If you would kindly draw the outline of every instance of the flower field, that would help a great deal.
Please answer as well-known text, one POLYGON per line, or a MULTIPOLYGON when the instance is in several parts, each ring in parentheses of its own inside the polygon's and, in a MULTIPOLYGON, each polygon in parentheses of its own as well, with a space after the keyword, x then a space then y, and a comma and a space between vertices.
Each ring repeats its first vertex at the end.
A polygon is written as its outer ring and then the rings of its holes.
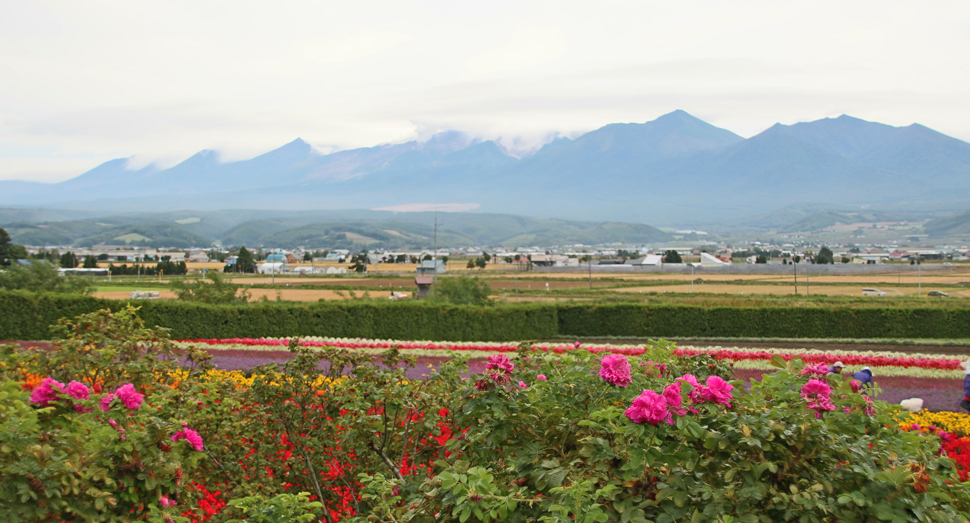
POLYGON ((642 345, 436 343, 386 340, 168 340, 162 332, 145 328, 131 308, 119 313, 102 311, 60 323, 57 339, 46 346, 0 345, 0 521, 146 521, 157 523, 284 521, 363 523, 374 521, 482 522, 817 521, 964 521, 970 514, 970 424, 966 415, 944 411, 909 414, 882 400, 894 391, 939 391, 940 401, 950 393, 959 361, 937 355, 811 352, 681 347, 662 341, 642 345), (882 389, 867 397, 827 367, 838 358, 848 365, 846 372, 870 365, 882 389), (942 373, 937 376, 888 375, 884 370, 942 373))
MULTIPOLYGON (((777 354, 788 361, 797 356, 807 363, 831 364, 841 360, 846 366, 844 374, 848 376, 866 366, 870 367, 881 390, 879 399, 897 404, 902 400, 915 397, 924 399, 924 408, 933 411, 960 411, 958 404, 962 396, 963 360, 944 355, 895 352, 851 351, 828 352, 818 350, 721 348, 701 348, 682 345, 674 349, 675 356, 708 355, 716 359, 731 362, 737 376, 746 380, 757 379, 764 373, 775 369, 769 361, 777 354)), ((300 345, 308 347, 338 347, 375 355, 392 347, 416 356, 419 364, 408 377, 414 379, 427 375, 427 365, 435 366, 448 359, 452 353, 466 354, 471 358, 470 367, 473 372, 480 372, 488 355, 515 352, 520 346, 506 343, 432 342, 331 338, 300 338, 300 345)), ((185 347, 195 345, 202 346, 213 355, 216 367, 229 370, 246 370, 256 365, 288 358, 288 339, 258 338, 236 338, 232 339, 212 339, 180 340, 176 343, 185 347)), ((530 346, 532 350, 563 354, 578 350, 596 353, 608 353, 632 356, 643 355, 648 349, 641 345, 583 344, 577 342, 572 344, 537 343, 530 346)))

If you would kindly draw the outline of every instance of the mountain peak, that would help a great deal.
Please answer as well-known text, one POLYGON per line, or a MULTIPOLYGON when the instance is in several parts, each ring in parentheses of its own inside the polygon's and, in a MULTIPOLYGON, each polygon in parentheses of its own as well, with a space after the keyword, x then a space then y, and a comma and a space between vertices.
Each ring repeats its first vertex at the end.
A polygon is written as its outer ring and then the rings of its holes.
POLYGON ((464 132, 455 130, 449 130, 434 134, 432 137, 420 146, 424 149, 444 152, 451 151, 457 151, 467 147, 475 142, 464 132))

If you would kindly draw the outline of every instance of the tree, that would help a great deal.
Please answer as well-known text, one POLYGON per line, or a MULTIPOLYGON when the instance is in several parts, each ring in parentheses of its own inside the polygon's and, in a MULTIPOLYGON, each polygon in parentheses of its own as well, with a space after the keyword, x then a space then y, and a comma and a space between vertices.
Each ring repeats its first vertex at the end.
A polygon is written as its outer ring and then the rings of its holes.
POLYGON ((469 259, 466 265, 467 270, 468 269, 472 269, 476 268, 476 261, 478 260, 473 260, 469 259))
POLYGON ((97 260, 92 256, 89 255, 84 258, 83 264, 83 268, 97 268, 97 260))
MULTIPOLYGON (((109 257, 107 253, 101 253, 97 258, 98 261, 108 261, 109 257)), ((162 257, 163 261, 168 261, 170 260, 170 256, 164 256, 162 257)))
POLYGON ((175 280, 170 284, 179 301, 189 301, 202 303, 227 305, 248 303, 251 296, 248 290, 237 290, 236 286, 224 280, 219 273, 213 271, 207 281, 197 280, 190 282, 175 280))
POLYGON ((797 264, 798 263, 801 261, 801 256, 797 255, 793 256, 793 262, 797 264))
POLYGON ((756 264, 767 264, 768 259, 767 258, 764 254, 759 254, 756 259, 756 264))
POLYGON ((27 259, 28 255, 27 251, 25 247, 21 245, 11 245, 8 249, 8 257, 10 260, 27 259))
POLYGON ((0 265, 7 265, 9 262, 9 250, 11 246, 11 239, 8 233, 4 229, 0 228, 0 265))
POLYGON ((13 264, 0 273, 0 289, 15 290, 24 290, 34 292, 48 292, 89 294, 93 288, 92 284, 87 278, 78 276, 61 276, 54 266, 44 261, 34 260, 25 265, 13 264))
POLYGON ((485 306, 493 304, 489 297, 491 290, 487 283, 477 278, 459 277, 455 278, 441 278, 438 282, 436 292, 430 301, 441 302, 456 305, 468 305, 485 306))
POLYGON ((663 259, 663 263, 683 263, 681 256, 674 250, 669 250, 665 252, 663 259))
POLYGON ((306 262, 311 262, 313 261, 313 257, 312 252, 308 251, 304 253, 303 257, 303 261, 306 262))
POLYGON ((815 258, 815 264, 834 264, 834 255, 832 251, 828 247, 824 246, 819 250, 818 254, 815 258))
POLYGON ((237 263, 236 261, 237 272, 249 273, 254 272, 255 261, 252 253, 243 246, 242 245, 237 255, 237 263))
POLYGON ((487 260, 484 258, 476 258, 475 261, 475 266, 483 270, 485 269, 487 264, 487 260))
POLYGON ((78 262, 77 258, 75 254, 71 252, 67 252, 60 256, 60 260, 59 263, 62 268, 75 268, 78 266, 78 262))
POLYGON ((486 252, 483 253, 483 258, 486 263, 491 261, 491 255, 490 255, 486 252))
POLYGON ((352 271, 359 273, 363 273, 367 272, 367 267, 368 257, 365 251, 351 258, 351 264, 349 268, 352 271))

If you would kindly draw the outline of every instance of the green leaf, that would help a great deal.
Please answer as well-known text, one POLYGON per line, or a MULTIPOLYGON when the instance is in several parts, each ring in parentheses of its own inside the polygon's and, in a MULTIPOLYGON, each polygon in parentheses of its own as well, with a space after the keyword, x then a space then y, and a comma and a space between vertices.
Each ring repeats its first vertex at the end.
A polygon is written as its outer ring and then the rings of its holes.
POLYGON ((772 356, 769 362, 772 366, 783 369, 787 367, 787 361, 780 355, 777 354, 772 356))
POLYGON ((675 494, 673 498, 674 502, 677 507, 683 507, 686 503, 687 495, 684 491, 680 491, 675 494))

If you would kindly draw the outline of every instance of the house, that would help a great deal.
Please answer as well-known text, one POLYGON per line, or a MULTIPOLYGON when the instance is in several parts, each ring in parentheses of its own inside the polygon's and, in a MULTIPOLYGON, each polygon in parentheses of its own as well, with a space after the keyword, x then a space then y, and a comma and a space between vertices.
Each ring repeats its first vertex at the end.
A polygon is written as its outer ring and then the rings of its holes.
POLYGON ((258 272, 261 274, 279 274, 287 270, 287 267, 285 263, 275 262, 266 262, 259 266, 258 272))
POLYGON ((555 267, 578 266, 578 258, 570 258, 569 256, 556 254, 534 254, 531 258, 532 264, 536 266, 555 267))
POLYGON ((641 258, 628 260, 624 263, 631 265, 636 266, 663 266, 663 256, 658 254, 649 254, 641 258))
POLYGON ((190 256, 187 261, 195 263, 206 263, 209 261, 209 257, 204 253, 197 253, 190 256))
POLYGON ((423 299, 427 297, 430 293, 434 278, 431 276, 416 276, 415 279, 415 283, 417 287, 416 299, 423 299))
POLYGON ((446 272, 446 263, 442 260, 424 260, 417 268, 418 274, 442 274, 446 272))
POLYGON ((286 255, 277 250, 276 252, 268 254, 265 261, 269 263, 293 263, 288 260, 286 255))
POLYGON ((720 259, 710 254, 702 252, 700 255, 701 260, 700 261, 700 266, 727 266, 731 264, 720 259))

